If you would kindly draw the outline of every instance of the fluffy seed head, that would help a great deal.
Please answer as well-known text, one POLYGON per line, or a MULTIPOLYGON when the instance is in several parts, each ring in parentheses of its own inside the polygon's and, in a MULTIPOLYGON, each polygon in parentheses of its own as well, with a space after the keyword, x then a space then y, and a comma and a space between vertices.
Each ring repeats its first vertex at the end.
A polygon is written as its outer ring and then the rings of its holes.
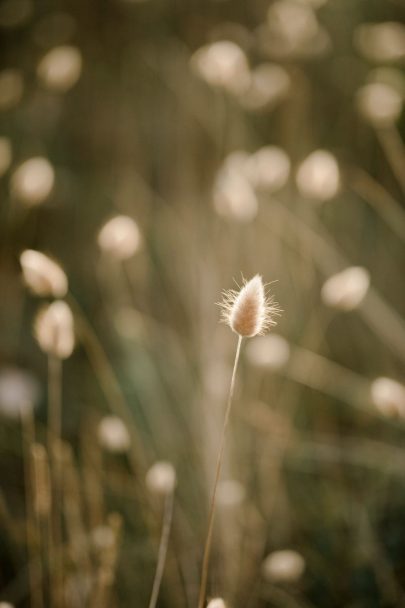
POLYGON ((297 172, 296 179, 298 189, 303 196, 321 202, 333 198, 338 192, 340 184, 340 175, 338 163, 333 155, 329 152, 325 150, 316 150, 309 155, 300 165, 297 172))
POLYGON ((218 485, 217 496, 217 503, 220 508, 227 509, 233 508, 241 505, 244 501, 246 492, 244 487, 239 481, 232 479, 226 479, 220 481, 218 485))
POLYGON ((61 359, 67 358, 72 354, 74 347, 74 326, 72 313, 68 305, 62 301, 55 301, 47 307, 40 311, 36 319, 34 326, 35 334, 40 347, 45 353, 53 355, 61 359))
POLYGON ((364 299, 369 289, 370 283, 370 276, 368 271, 362 267, 348 267, 342 271, 329 277, 322 287, 321 292, 321 297, 325 305, 334 308, 345 311, 350 311, 356 309, 364 299))
POLYGON ((101 250, 115 258, 120 260, 124 260, 129 258, 139 250, 142 241, 140 231, 137 225, 133 219, 127 216, 119 215, 108 221, 101 229, 98 236, 98 243, 101 250))
POLYGON ((368 23, 363 23, 356 28, 354 35, 354 44, 364 57, 368 60, 379 63, 385 63, 401 61, 405 58, 405 28, 402 23, 392 22, 368 23))
POLYGON ((104 551, 109 549, 114 546, 115 538, 114 532, 109 525, 100 525, 95 528, 92 532, 91 537, 91 541, 97 551, 104 551))
POLYGON ((66 293, 68 289, 68 283, 66 275, 59 265, 44 254, 40 252, 32 250, 25 250, 20 257, 20 261, 23 273, 24 282, 34 295, 42 297, 50 296, 55 297, 63 297, 66 293))
POLYGON ((400 417, 405 418, 405 386, 402 384, 390 378, 384 377, 379 377, 373 381, 370 388, 371 398, 378 411, 383 415, 389 417, 400 417))
POLYGON ((22 369, 11 367, 5 367, 0 370, 0 414, 11 419, 17 419, 30 413, 38 404, 41 394, 40 385, 36 377, 31 373, 22 369))
POLYGON ((402 112, 403 98, 401 93, 393 86, 387 83, 381 82, 373 82, 365 85, 358 90, 356 97, 357 107, 362 117, 376 127, 385 127, 393 125, 399 118, 402 112))
POLYGON ((223 300, 220 304, 222 311, 222 321, 228 324, 234 332, 243 337, 252 337, 259 334, 264 334, 268 329, 276 324, 274 317, 280 314, 280 310, 277 303, 275 303, 272 297, 266 297, 265 288, 261 275, 255 275, 249 282, 245 281, 243 286, 239 291, 231 290, 224 292, 223 296, 223 300))
POLYGON ((30 207, 43 203, 49 196, 54 186, 55 178, 55 173, 53 167, 47 159, 42 157, 34 157, 24 162, 16 169, 11 177, 10 184, 12 195, 22 203, 30 207))
POLYGON ((129 450, 130 446, 130 434, 124 422, 118 416, 105 416, 100 422, 98 428, 98 437, 100 445, 109 452, 118 453, 123 453, 129 450))
POLYGON ((264 578, 273 582, 290 583, 297 581, 302 575, 305 569, 305 562, 303 557, 297 552, 293 550, 286 549, 284 550, 275 551, 266 557, 262 566, 262 570, 264 578))
POLYGON ((74 86, 78 80, 80 76, 82 68, 82 59, 80 51, 74 46, 65 45, 56 47, 50 50, 41 60, 38 66, 37 71, 38 76, 42 83, 50 90, 58 92, 65 92, 74 86))
POLYGON ((191 59, 191 66, 197 74, 211 86, 223 88, 230 93, 237 95, 241 94, 246 91, 249 85, 250 77, 248 61, 244 52, 238 45, 231 41, 225 40, 221 40, 200 48, 194 54, 191 59))
POLYGON ((214 598, 210 600, 207 605, 207 608, 226 608, 226 605, 223 599, 221 598, 214 598))
POLYGON ((152 494, 164 496, 174 491, 176 483, 176 473, 175 469, 171 463, 166 461, 158 461, 148 470, 145 481, 148 489, 152 494))

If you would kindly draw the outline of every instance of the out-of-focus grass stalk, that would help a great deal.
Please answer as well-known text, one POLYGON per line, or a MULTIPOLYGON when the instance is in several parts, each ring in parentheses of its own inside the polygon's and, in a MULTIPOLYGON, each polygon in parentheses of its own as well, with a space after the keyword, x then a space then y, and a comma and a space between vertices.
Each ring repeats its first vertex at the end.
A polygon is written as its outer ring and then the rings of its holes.
POLYGON ((26 505, 26 539, 29 563, 28 565, 31 603, 32 608, 43 608, 42 581, 42 572, 41 561, 37 551, 39 538, 37 537, 38 531, 34 512, 33 489, 33 472, 31 464, 31 447, 34 443, 35 439, 35 424, 32 409, 27 407, 27 411, 21 414, 21 419, 23 443, 24 474, 26 505))
MULTIPOLYGON (((278 213, 282 213, 288 222, 289 230, 280 235, 284 239, 290 235, 297 234, 312 246, 314 262, 325 276, 329 276, 343 268, 351 265, 330 240, 326 230, 318 225, 315 217, 316 227, 310 226, 297 215, 290 212, 280 203, 272 199, 272 202, 278 213)), ((386 345, 390 350, 394 352, 405 362, 405 323, 395 310, 386 302, 374 288, 370 287, 367 295, 357 311, 373 331, 386 345)), ((295 242, 289 241, 294 248, 295 242)), ((269 228, 272 229, 271 224, 269 220, 269 228)))
POLYGON ((165 500, 162 531, 159 545, 157 565, 152 588, 151 597, 149 603, 149 608, 155 608, 163 575, 166 559, 168 547, 174 507, 174 490, 167 494, 165 500))
POLYGON ((13 544, 17 547, 18 541, 18 536, 17 524, 13 519, 8 508, 3 492, 0 489, 0 521, 3 528, 9 536, 13 544))
POLYGON ((56 608, 63 606, 63 591, 64 577, 63 573, 62 528, 61 492, 62 482, 62 475, 60 453, 62 418, 62 359, 52 354, 48 354, 48 450, 50 455, 51 465, 52 487, 51 531, 49 541, 49 560, 50 590, 52 601, 52 605, 56 608))
POLYGON ((405 604, 405 596, 404 592, 396 578, 392 566, 382 550, 372 526, 367 511, 362 505, 359 516, 360 518, 359 526, 363 536, 363 541, 366 546, 365 551, 373 567, 375 573, 375 577, 381 592, 382 596, 388 605, 398 606, 405 604))
POLYGON ((405 152, 403 142, 399 133, 395 126, 389 126, 376 129, 376 135, 385 154, 388 162, 396 179, 404 194, 405 194, 405 152))
POLYGON ((81 511, 82 504, 80 486, 77 472, 75 468, 71 446, 65 442, 62 449, 63 467, 64 482, 63 486, 64 492, 64 514, 66 523, 66 527, 69 538, 70 554, 76 566, 78 572, 89 578, 91 574, 91 566, 86 539, 86 534, 81 511))
POLYGON ((102 525, 104 519, 104 507, 103 492, 102 469, 102 453, 98 440, 91 435, 92 431, 95 427, 96 422, 93 416, 88 416, 81 425, 81 452, 82 462, 83 488, 90 530, 102 525))
POLYGON ((344 401, 353 407, 363 411, 367 408, 367 404, 369 400, 369 385, 368 381, 358 374, 332 361, 321 355, 299 347, 295 347, 291 356, 291 360, 284 369, 285 376, 299 383, 327 394, 344 401))
POLYGON ((364 170, 355 168, 351 170, 348 179, 348 184, 350 188, 376 211, 380 217, 386 224, 401 240, 405 242, 405 213, 402 207, 382 185, 364 170))
POLYGON ((52 504, 52 499, 51 494, 52 490, 50 469, 48 455, 44 446, 35 442, 31 447, 32 485, 34 490, 33 497, 36 531, 40 555, 38 560, 41 571, 41 579, 44 580, 41 556, 44 548, 47 548, 47 543, 49 543, 50 531, 50 520, 52 504))
POLYGON ((116 415, 123 419, 126 424, 131 436, 131 446, 130 455, 131 463, 135 476, 135 484, 139 485, 140 479, 143 478, 143 473, 146 469, 141 447, 141 442, 135 427, 133 421, 129 408, 113 369, 96 334, 79 305, 70 292, 68 298, 69 303, 75 314, 75 317, 84 348, 105 395, 111 409, 116 415))
POLYGON ((113 535, 113 542, 102 550, 99 557, 100 563, 96 581, 96 587, 90 605, 93 608, 107 608, 111 605, 110 600, 111 590, 115 580, 117 562, 120 537, 122 522, 120 515, 114 513, 109 515, 107 523, 113 535))
POLYGON ((242 340, 242 336, 239 334, 234 362, 226 410, 221 435, 216 467, 214 484, 211 499, 208 518, 208 527, 204 550, 202 568, 201 580, 198 604, 198 608, 203 608, 205 602, 207 582, 208 576, 209 562, 212 540, 216 497, 217 489, 221 471, 225 443, 225 439, 231 410, 235 385, 236 373, 238 365, 242 340))

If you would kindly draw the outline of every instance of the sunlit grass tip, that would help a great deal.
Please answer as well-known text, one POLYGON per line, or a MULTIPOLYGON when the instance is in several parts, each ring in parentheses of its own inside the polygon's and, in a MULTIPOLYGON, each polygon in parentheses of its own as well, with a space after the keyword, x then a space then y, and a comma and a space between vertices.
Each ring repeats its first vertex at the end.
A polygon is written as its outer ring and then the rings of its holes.
POLYGON ((251 337, 264 334, 272 327, 276 325, 275 317, 281 315, 281 309, 272 296, 266 294, 266 285, 264 284, 261 276, 257 274, 253 278, 248 281, 244 280, 243 286, 238 290, 227 290, 223 292, 223 300, 219 304, 221 311, 221 320, 225 323, 229 325, 234 332, 243 337, 251 337))

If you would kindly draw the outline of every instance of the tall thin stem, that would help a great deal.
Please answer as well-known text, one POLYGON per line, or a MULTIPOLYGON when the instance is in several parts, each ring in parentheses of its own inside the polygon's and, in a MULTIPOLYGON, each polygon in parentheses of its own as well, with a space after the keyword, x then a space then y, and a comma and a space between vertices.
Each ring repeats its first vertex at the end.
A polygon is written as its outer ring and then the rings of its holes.
POLYGON ((26 413, 21 413, 24 468, 25 495, 26 499, 26 538, 29 561, 28 565, 31 600, 31 608, 43 608, 43 603, 42 590, 41 586, 42 582, 42 571, 41 558, 39 554, 39 537, 37 523, 35 518, 33 500, 33 482, 32 475, 30 451, 35 439, 35 424, 32 410, 28 409, 26 413))
POLYGON ((221 436, 217 460, 214 484, 209 511, 207 535, 204 550, 198 608, 203 608, 205 600, 208 575, 209 562, 212 540, 213 529, 217 488, 221 472, 226 435, 233 399, 236 375, 239 359, 242 340, 242 336, 239 336, 236 351, 228 398, 227 404, 221 436))
POLYGON ((174 501, 174 489, 166 496, 165 501, 162 530, 159 547, 157 565, 149 604, 149 608, 155 608, 157 601, 164 570, 168 547, 171 527, 173 517, 174 501))
POLYGON ((61 483, 61 460, 59 452, 61 433, 62 393, 62 361, 54 355, 49 355, 48 360, 48 441, 51 464, 52 486, 52 500, 51 521, 49 541, 50 559, 49 569, 50 579, 50 590, 53 600, 53 604, 56 608, 62 605, 63 583, 63 576, 61 520, 61 497, 60 493, 61 483))

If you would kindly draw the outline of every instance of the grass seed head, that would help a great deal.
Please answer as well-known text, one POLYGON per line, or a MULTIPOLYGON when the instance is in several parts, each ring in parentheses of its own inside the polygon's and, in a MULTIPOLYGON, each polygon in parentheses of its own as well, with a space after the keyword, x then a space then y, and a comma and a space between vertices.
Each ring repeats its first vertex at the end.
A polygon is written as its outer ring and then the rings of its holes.
POLYGON ((41 396, 40 384, 36 377, 29 371, 14 367, 3 367, 0 371, 0 414, 10 419, 18 419, 32 413, 33 409, 37 406, 41 396))
POLYGON ((379 377, 372 382, 370 387, 371 399, 378 411, 383 415, 389 417, 398 417, 405 418, 405 386, 393 379, 385 377, 379 377))
POLYGON ((223 300, 220 304, 222 311, 222 321, 228 324, 234 332, 243 337, 250 337, 263 334, 276 324, 275 317, 280 314, 280 309, 278 305, 272 297, 266 296, 265 290, 265 286, 260 275, 255 275, 250 281, 245 281, 243 287, 238 291, 234 290, 224 291, 223 300))
POLYGON ((13 172, 10 182, 10 186, 12 195, 23 204, 29 207, 35 206, 44 202, 49 196, 53 190, 55 179, 55 173, 51 164, 46 158, 40 157, 35 157, 25 161, 13 172))
POLYGON ((23 274, 23 278, 26 285, 34 295, 41 297, 51 297, 60 298, 66 295, 68 288, 68 281, 65 273, 57 263, 44 254, 38 251, 28 249, 22 252, 20 259, 23 274))
POLYGON ((60 359, 66 359, 72 354, 74 347, 75 340, 74 335, 74 325, 72 312, 67 304, 62 301, 56 301, 51 304, 39 312, 34 325, 35 335, 41 349, 46 353, 55 356, 60 359))
POLYGON ((212 598, 208 603, 207 608, 226 608, 226 605, 223 599, 221 598, 212 598))
POLYGON ((131 443, 129 432, 124 422, 118 416, 105 416, 100 422, 98 428, 98 439, 101 446, 106 450, 113 453, 123 453, 128 451, 131 443))
POLYGON ((176 473, 175 469, 171 463, 166 461, 158 461, 147 471, 145 483, 148 489, 152 494, 164 496, 174 491, 176 484, 176 473))
POLYGON ((262 566, 262 570, 264 578, 273 582, 286 583, 292 583, 300 579, 305 569, 305 560, 298 552, 288 549, 283 550, 274 551, 265 559, 262 566))
POLYGON ((140 230, 134 220, 128 216, 120 215, 109 220, 101 229, 98 236, 98 243, 101 250, 106 253, 119 260, 124 260, 130 258, 140 249, 142 241, 140 230))
POLYGON ((329 277, 324 284, 321 290, 321 298, 326 306, 344 311, 350 311, 358 308, 364 299, 370 287, 370 273, 363 267, 354 266, 347 268, 340 272, 329 277))

